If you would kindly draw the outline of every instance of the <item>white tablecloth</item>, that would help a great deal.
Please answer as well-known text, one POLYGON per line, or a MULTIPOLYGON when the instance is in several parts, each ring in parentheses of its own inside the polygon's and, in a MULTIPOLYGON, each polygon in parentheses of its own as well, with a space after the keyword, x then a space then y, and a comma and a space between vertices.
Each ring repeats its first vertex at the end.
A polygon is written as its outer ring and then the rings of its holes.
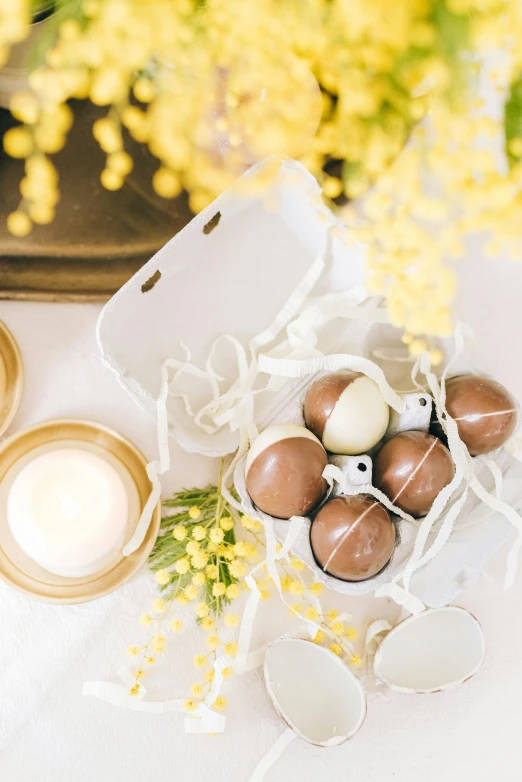
MULTIPOLYGON (((115 680, 115 670, 129 662, 125 649, 145 636, 136 618, 149 607, 156 588, 150 574, 145 570, 116 593, 87 605, 65 607, 30 602, 0 582, 0 780, 7 782, 151 782, 155 780, 182 780, 186 782, 243 782, 284 729, 270 706, 258 670, 227 683, 228 723, 226 734, 215 737, 185 735, 180 715, 150 716, 118 709, 80 695, 85 680, 115 680)), ((509 594, 486 578, 458 601, 480 617, 489 645, 486 665, 476 677, 457 690, 430 696, 375 696, 370 700, 367 720, 356 738, 343 747, 327 751, 294 741, 266 779, 310 782, 330 777, 353 782, 460 782, 464 780, 520 782, 519 750, 522 709, 522 580, 521 576, 509 594)), ((49 417, 86 417, 114 427, 135 441, 149 457, 155 457, 155 430, 100 362, 95 341, 95 325, 100 306, 0 302, 0 315, 18 339, 26 364, 26 387, 22 405, 11 430, 49 417)), ((522 318, 519 305, 521 268, 469 259, 464 265, 460 313, 473 322, 489 369, 522 399, 522 371, 519 348, 522 318)), ((189 683, 197 679, 191 660, 204 644, 186 612, 186 629, 171 641, 163 658, 147 678, 148 698, 163 699, 187 696, 189 683)), ((215 464, 204 458, 182 454, 173 447, 173 470, 164 483, 166 492, 182 486, 201 485, 214 477, 215 464)), ((263 604, 257 642, 267 641, 293 622, 273 599, 263 604)), ((377 617, 388 610, 387 601, 339 599, 330 602, 354 613, 356 625, 370 612, 377 617)), ((500 551, 488 571, 500 577, 503 557, 500 551)))

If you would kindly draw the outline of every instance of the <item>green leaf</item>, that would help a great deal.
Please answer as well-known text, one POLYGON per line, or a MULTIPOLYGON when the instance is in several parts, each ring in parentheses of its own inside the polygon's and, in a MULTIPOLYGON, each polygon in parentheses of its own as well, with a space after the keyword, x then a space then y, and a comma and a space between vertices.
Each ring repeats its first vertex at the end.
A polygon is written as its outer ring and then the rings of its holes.
POLYGON ((504 126, 506 149, 506 154, 511 165, 519 161, 522 156, 514 154, 509 148, 509 144, 513 139, 522 138, 522 76, 519 79, 512 83, 509 96, 506 102, 504 112, 504 126))
POLYGON ((470 18, 469 14, 456 14, 448 8, 445 0, 436 0, 433 9, 432 20, 438 32, 438 46, 448 60, 453 61, 459 60, 462 52, 469 44, 470 18))
MULTIPOLYGON (((160 532, 149 558, 151 571, 167 570, 171 577, 170 583, 159 586, 160 592, 165 599, 172 599, 190 584, 195 573, 200 572, 193 568, 187 573, 180 576, 175 570, 176 563, 181 559, 188 556, 186 550, 187 543, 194 539, 191 534, 194 527, 201 526, 208 530, 220 528, 220 521, 223 516, 229 516, 236 521, 239 517, 237 511, 228 504, 221 494, 220 488, 216 486, 208 486, 202 489, 183 490, 162 503, 169 512, 161 520, 160 532), (171 535, 174 526, 184 526, 187 530, 187 537, 180 542, 171 535), (198 507, 202 514, 196 519, 191 518, 188 511, 189 507, 198 507)), ((226 587, 239 581, 230 572, 229 563, 218 554, 208 551, 209 536, 199 543, 200 548, 208 557, 208 565, 214 565, 218 572, 218 581, 226 587)), ((208 578, 200 588, 200 602, 205 602, 211 615, 218 616, 230 601, 226 595, 215 597, 212 591, 216 580, 208 578)), ((224 532, 224 541, 230 546, 235 545, 235 533, 233 528, 224 532)))

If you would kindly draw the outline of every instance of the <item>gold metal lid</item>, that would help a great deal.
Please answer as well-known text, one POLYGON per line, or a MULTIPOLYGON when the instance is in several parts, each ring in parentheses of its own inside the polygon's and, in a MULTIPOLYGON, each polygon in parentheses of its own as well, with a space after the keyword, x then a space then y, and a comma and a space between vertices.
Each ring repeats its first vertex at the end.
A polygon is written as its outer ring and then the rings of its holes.
POLYGON ((0 321, 0 436, 5 432, 11 423, 17 411, 21 401, 23 391, 24 371, 22 357, 17 342, 4 323, 0 321))

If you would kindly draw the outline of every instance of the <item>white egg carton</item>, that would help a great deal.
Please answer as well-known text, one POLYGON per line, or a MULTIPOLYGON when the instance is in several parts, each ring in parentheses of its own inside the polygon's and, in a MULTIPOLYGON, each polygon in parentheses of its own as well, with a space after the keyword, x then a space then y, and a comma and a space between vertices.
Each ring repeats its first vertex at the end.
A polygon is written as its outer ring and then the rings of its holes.
MULTIPOLYGON (((315 561, 310 542, 310 529, 313 517, 320 507, 307 519, 293 548, 293 552, 301 558, 315 573, 315 578, 336 591, 345 594, 365 594, 373 591, 402 571, 412 551, 417 529, 416 525, 397 516, 393 516, 397 533, 396 546, 391 560, 387 567, 374 577, 358 582, 345 582, 328 575, 315 561)), ((410 393, 403 395, 406 405, 405 413, 399 414, 392 410, 389 425, 383 441, 400 432, 414 430, 428 432, 432 408, 432 397, 426 393, 410 393)), ((357 486, 372 484, 372 461, 370 453, 357 456, 348 456, 328 454, 328 462, 340 468, 348 485, 357 486)), ((293 423, 304 426, 303 405, 308 388, 325 372, 306 378, 301 388, 270 423, 293 423)), ((255 507, 246 489, 245 466, 246 456, 237 464, 234 475, 234 482, 242 503, 249 515, 262 521, 271 518, 255 507)), ((283 541, 288 528, 288 521, 273 518, 275 533, 283 541)), ((321 505, 328 499, 343 493, 338 484, 334 483, 321 505)), ((379 444, 372 451, 378 450, 379 444)))
MULTIPOLYGON (((286 160, 269 195, 247 195, 227 190, 159 251, 106 305, 98 322, 98 340, 103 360, 138 404, 155 418, 161 368, 166 358, 185 360, 189 353, 193 363, 204 369, 214 340, 230 333, 247 351, 250 340, 268 327, 323 248, 327 230, 336 220, 320 200, 319 186, 301 165, 286 160)), ((411 589, 427 606, 440 606, 449 603, 461 589, 471 583, 492 554, 513 529, 503 517, 470 499, 452 536, 440 554, 412 577, 411 589)), ((398 393, 415 391, 410 379, 411 365, 398 331, 384 324, 338 318, 319 330, 316 348, 324 354, 339 352, 355 354, 374 360, 384 371, 389 382, 398 393)), ((231 454, 238 448, 239 430, 224 426, 214 433, 198 428, 187 409, 196 410, 212 398, 207 384, 194 375, 183 374, 175 383, 176 396, 167 397, 167 411, 170 433, 186 451, 215 457, 231 454)), ((347 243, 333 234, 326 268, 312 291, 312 296, 343 291, 363 283, 365 250, 361 245, 347 243)), ((280 388, 255 395, 254 419, 260 431, 272 422, 300 420, 302 395, 312 378, 286 380, 280 388)), ((503 499, 515 505, 519 502, 522 465, 504 451, 494 456, 504 475, 503 499)), ((237 356, 225 339, 214 352, 211 365, 222 380, 221 389, 232 387, 238 376, 237 356)), ((402 552, 412 548, 401 523, 401 540, 387 575, 402 562, 402 552)), ((265 164, 261 162, 244 176, 254 179, 265 164)), ((344 583, 331 578, 333 588, 345 592, 344 583)), ((467 360, 455 366, 455 371, 473 368, 467 360)), ((277 522, 278 533, 284 538, 286 522, 277 522)), ((381 300, 371 299, 364 306, 379 307, 381 300)), ((481 480, 492 486, 491 476, 486 472, 481 480)))

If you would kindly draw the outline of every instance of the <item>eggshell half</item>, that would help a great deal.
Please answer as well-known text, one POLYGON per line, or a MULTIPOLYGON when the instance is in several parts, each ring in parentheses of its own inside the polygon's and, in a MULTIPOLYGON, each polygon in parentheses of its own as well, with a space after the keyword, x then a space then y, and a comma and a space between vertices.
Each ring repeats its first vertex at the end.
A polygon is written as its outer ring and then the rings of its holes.
POLYGON ((269 646, 265 656, 264 673, 267 690, 276 710, 285 722, 302 738, 308 742, 320 746, 338 746, 354 736, 360 728, 366 716, 366 698, 361 682, 333 652, 310 641, 300 639, 284 638, 276 641, 269 646))
POLYGON ((374 674, 392 689, 407 693, 432 693, 449 689, 463 683, 477 672, 483 663, 485 652, 485 639, 481 626, 475 617, 464 609, 454 606, 447 606, 436 609, 428 609, 419 614, 408 618, 399 624, 385 637, 374 658, 374 674))

